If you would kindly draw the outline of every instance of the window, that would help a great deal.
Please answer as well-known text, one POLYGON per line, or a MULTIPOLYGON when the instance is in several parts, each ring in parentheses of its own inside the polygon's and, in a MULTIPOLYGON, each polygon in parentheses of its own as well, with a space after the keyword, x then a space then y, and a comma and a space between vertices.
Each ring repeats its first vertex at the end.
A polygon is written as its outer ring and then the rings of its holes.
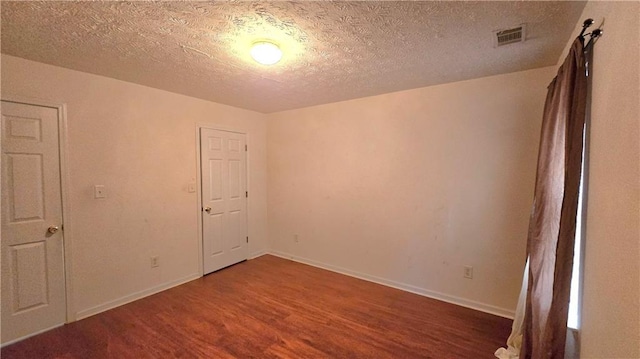
POLYGON ((584 211, 585 178, 586 174, 585 169, 585 159, 586 144, 584 139, 586 136, 586 130, 583 138, 583 149, 582 156, 581 179, 578 198, 578 205, 576 219, 576 228, 573 265, 570 298, 568 320, 567 324, 569 328, 577 330, 580 325, 580 316, 583 270, 582 266, 583 262, 583 230, 586 219, 584 211))

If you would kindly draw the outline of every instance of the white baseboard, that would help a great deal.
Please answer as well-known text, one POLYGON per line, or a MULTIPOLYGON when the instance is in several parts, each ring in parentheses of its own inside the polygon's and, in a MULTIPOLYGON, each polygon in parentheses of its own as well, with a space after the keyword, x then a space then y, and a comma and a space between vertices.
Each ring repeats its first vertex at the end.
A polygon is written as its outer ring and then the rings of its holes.
MULTIPOLYGON (((483 303, 418 287, 412 285, 359 272, 302 257, 279 251, 273 250, 261 250, 251 254, 249 259, 253 259, 263 255, 268 254, 298 262, 345 275, 394 288, 442 301, 488 313, 511 319, 514 317, 514 311, 483 303)), ((195 273, 185 277, 144 290, 130 294, 114 300, 80 311, 76 312, 76 320, 80 320, 85 318, 134 301, 157 293, 188 282, 201 277, 199 273, 195 273)), ((2 346, 10 344, 7 343, 2 346)))
POLYGON ((514 319, 515 311, 471 300, 434 291, 404 283, 362 273, 333 265, 324 263, 275 250, 270 250, 268 253, 275 256, 291 260, 323 269, 353 277, 375 283, 438 300, 468 308, 499 316, 510 319, 514 319))
POLYGON ((195 273, 176 280, 161 284, 154 287, 133 293, 111 301, 83 310, 76 312, 76 320, 80 320, 111 309, 163 291, 196 279, 201 277, 201 274, 195 273))
MULTIPOLYGON (((197 273, 183 277, 177 280, 166 283, 116 299, 78 312, 76 314, 76 320, 80 320, 88 317, 114 308, 134 301, 160 292, 185 283, 198 278, 202 276, 197 273)), ((250 254, 249 259, 253 259, 270 253, 266 250, 262 250, 250 254)))
POLYGON ((60 323, 62 324, 57 324, 51 327, 43 329, 15 339, 9 341, 1 344, 0 347, 1 348, 5 347, 14 343, 18 342, 36 335, 41 334, 50 330, 60 327, 64 325, 64 323, 60 323))
POLYGON ((248 259, 250 260, 270 253, 269 252, 268 250, 259 250, 261 251, 257 251, 249 255, 248 259))

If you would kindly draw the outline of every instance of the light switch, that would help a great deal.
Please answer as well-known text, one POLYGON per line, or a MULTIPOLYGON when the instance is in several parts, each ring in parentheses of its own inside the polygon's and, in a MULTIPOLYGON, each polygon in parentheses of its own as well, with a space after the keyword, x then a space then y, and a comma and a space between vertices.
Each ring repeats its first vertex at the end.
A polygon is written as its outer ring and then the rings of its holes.
POLYGON ((197 192, 196 191, 196 183, 189 183, 188 186, 188 192, 191 193, 197 192))
POLYGON ((94 188, 94 198, 98 199, 105 198, 107 197, 106 190, 104 185, 95 185, 94 188))

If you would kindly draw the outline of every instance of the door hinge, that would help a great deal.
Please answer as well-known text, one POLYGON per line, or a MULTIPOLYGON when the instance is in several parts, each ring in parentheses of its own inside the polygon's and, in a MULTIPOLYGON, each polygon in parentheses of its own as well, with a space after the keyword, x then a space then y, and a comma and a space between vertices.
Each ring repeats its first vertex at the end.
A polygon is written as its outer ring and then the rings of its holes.
POLYGON ((246 198, 248 198, 248 191, 246 191, 245 194, 246 198))
POLYGON ((246 240, 247 244, 249 239, 249 238, 247 235, 246 240))
POLYGON ((249 145, 245 144, 245 151, 248 151, 248 146, 249 145))

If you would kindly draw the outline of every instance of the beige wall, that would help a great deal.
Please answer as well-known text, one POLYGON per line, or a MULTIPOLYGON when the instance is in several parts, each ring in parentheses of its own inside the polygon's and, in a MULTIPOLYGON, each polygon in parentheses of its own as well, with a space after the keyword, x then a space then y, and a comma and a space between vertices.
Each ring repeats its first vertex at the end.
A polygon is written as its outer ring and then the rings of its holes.
POLYGON ((584 19, 593 18, 598 26, 604 20, 604 35, 594 47, 590 161, 584 277, 584 287, 581 332, 581 358, 640 358, 640 123, 640 2, 588 2, 575 31, 576 37, 584 19))
POLYGON ((278 254, 499 314, 510 315, 515 308, 523 271, 528 218, 532 199, 539 133, 546 88, 556 70, 552 67, 394 93, 273 114, 268 116, 268 178, 269 238, 272 249, 278 254), (463 279, 464 265, 474 266, 474 280, 463 279))
POLYGON ((71 209, 71 220, 65 222, 66 232, 72 241, 72 277, 74 310, 82 317, 165 286, 192 278, 199 273, 197 225, 198 211, 196 193, 187 193, 187 184, 196 180, 196 123, 206 123, 248 131, 250 145, 249 189, 252 195, 249 201, 249 220, 250 251, 254 253, 266 250, 266 123, 262 114, 213 103, 121 81, 2 55, 2 94, 43 99, 57 103, 66 103, 68 112, 69 205, 71 209), (106 185, 108 199, 97 200, 92 197, 94 184, 106 185), (160 268, 150 269, 150 256, 160 256, 160 268))

